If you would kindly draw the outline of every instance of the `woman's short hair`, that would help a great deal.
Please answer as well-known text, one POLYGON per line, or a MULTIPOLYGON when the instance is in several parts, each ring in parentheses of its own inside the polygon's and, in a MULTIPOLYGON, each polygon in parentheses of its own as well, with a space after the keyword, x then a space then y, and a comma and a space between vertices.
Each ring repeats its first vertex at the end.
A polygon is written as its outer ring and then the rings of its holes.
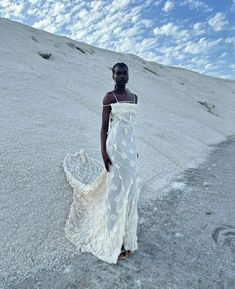
POLYGON ((125 63, 121 62, 120 63, 116 63, 112 68, 112 71, 114 75, 115 68, 118 67, 125 67, 128 71, 128 67, 125 63))

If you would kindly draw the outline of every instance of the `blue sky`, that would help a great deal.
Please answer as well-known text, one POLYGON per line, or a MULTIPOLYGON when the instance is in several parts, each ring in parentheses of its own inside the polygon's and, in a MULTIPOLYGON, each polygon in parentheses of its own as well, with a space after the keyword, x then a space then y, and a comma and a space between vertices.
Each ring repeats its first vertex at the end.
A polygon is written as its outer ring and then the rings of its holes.
POLYGON ((65 35, 70 38, 103 48, 120 52, 133 53, 145 59, 168 65, 178 66, 194 70, 207 75, 235 79, 235 0, 144 0, 119 0, 115 1, 103 0, 84 1, 80 0, 46 1, 40 0, 16 1, 0 0, 0 16, 29 25, 33 27, 59 35, 65 35))

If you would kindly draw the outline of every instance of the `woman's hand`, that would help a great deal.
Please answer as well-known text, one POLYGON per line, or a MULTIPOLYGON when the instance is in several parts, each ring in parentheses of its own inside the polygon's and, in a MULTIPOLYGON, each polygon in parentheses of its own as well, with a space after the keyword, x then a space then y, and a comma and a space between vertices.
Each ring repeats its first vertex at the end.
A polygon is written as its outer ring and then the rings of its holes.
POLYGON ((108 173, 110 170, 110 165, 112 165, 112 163, 107 153, 108 152, 106 152, 102 154, 102 156, 106 170, 108 173))

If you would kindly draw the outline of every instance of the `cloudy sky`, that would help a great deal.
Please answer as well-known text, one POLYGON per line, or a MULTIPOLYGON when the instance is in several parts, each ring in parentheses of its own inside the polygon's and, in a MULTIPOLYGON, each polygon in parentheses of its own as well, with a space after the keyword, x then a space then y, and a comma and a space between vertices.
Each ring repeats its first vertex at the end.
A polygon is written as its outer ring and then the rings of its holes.
POLYGON ((110 0, 63 0, 59 1, 49 0, 18 0, 14 1, 6 0, 0 0, 0 17, 11 19, 58 35, 65 35, 73 39, 103 48, 121 52, 133 53, 145 59, 168 65, 178 66, 191 69, 209 75, 227 78, 235 79, 235 0, 118 0, 114 1, 110 0))

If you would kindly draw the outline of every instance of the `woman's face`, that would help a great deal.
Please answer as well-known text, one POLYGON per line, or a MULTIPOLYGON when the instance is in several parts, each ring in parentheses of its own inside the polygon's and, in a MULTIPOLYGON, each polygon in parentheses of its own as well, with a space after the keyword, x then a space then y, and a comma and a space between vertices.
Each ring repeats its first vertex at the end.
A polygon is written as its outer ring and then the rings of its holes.
POLYGON ((118 66, 116 66, 114 70, 113 77, 113 78, 117 85, 126 85, 126 83, 127 83, 129 79, 128 70, 126 67, 118 66))

